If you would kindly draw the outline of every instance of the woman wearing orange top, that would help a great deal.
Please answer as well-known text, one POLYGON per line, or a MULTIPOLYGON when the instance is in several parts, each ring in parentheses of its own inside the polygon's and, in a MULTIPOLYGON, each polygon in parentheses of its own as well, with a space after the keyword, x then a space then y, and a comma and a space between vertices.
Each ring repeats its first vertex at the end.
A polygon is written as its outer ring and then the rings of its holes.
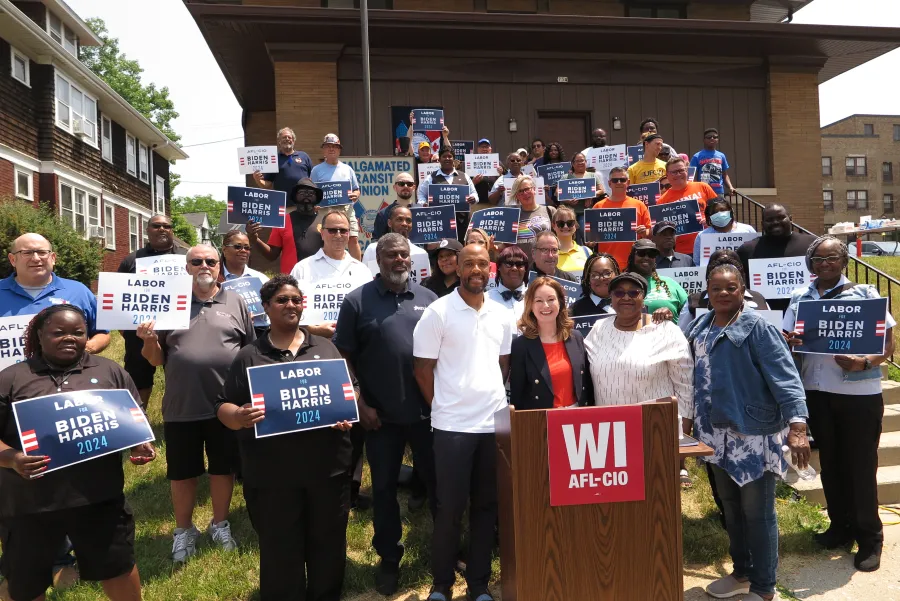
POLYGON ((573 329, 574 323, 568 316, 564 292, 559 283, 548 277, 543 276, 535 279, 526 291, 523 313, 517 324, 521 334, 513 340, 510 361, 510 401, 518 409, 546 409, 593 404, 593 389, 582 335, 573 329))
MULTIPOLYGON (((647 206, 640 200, 627 196, 627 188, 629 184, 628 173, 624 167, 615 167, 609 171, 609 197, 594 204, 593 209, 610 209, 635 208, 637 221, 636 239, 646 238, 650 235, 651 221, 647 206)), ((629 242, 597 242, 596 252, 611 254, 615 259, 619 266, 626 266, 633 243, 629 242)))

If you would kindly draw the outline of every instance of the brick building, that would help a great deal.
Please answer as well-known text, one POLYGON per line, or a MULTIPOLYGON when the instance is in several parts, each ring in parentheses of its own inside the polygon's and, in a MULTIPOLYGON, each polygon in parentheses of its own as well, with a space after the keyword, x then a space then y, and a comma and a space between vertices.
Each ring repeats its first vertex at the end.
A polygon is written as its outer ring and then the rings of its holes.
POLYGON ((188 156, 79 60, 79 47, 101 45, 86 24, 61 0, 0 0, 0 197, 49 206, 87 237, 98 238, 107 250, 101 269, 114 271, 123 257, 143 244, 147 222, 154 213, 169 213, 169 163, 188 156))
POLYGON ((900 115, 866 115, 856 114, 827 125, 821 128, 822 166, 822 191, 826 226, 848 221, 858 223, 860 216, 895 218, 900 214, 895 208, 895 203, 900 200, 900 115))

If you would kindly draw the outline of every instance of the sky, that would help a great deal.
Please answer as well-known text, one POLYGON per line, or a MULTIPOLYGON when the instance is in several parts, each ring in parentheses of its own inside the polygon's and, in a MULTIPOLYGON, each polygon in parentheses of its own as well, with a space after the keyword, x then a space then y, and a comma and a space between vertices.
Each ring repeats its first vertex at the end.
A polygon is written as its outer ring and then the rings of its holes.
MULTIPOLYGON (((82 18, 101 17, 106 23, 111 36, 119 39, 120 48, 129 58, 138 60, 144 70, 143 83, 155 82, 158 87, 166 86, 180 116, 172 125, 182 137, 181 143, 191 158, 177 163, 174 169, 183 178, 175 194, 181 196, 212 193, 216 198, 225 199, 227 185, 244 185, 244 179, 237 172, 235 148, 242 146, 241 109, 195 23, 181 0, 66 0, 71 8, 82 18)), ((820 106, 821 124, 825 125, 855 113, 900 114, 900 48, 867 63, 820 86, 820 106)), ((854 0, 852 10, 848 9, 849 0, 816 0, 796 13, 794 23, 900 27, 900 11, 896 7, 898 0, 854 0)))

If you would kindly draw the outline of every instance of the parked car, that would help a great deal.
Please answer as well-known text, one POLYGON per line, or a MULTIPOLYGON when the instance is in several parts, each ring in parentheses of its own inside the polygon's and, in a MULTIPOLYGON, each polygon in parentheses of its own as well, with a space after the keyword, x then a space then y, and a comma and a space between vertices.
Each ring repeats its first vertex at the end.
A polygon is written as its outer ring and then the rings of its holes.
MULTIPOLYGON (((900 242, 893 241, 889 242, 862 241, 862 256, 900 256, 900 242)), ((851 256, 857 256, 857 242, 852 242, 849 246, 849 251, 851 256)))

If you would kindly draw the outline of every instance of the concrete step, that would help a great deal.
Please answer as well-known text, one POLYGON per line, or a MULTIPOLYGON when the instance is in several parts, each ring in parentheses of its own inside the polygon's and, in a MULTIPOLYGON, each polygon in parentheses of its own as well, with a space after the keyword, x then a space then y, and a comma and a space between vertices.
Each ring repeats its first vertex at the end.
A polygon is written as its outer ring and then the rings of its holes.
MULTIPOLYGON (((887 467, 900 465, 900 431, 883 433, 880 440, 878 455, 879 459, 879 467, 887 467)), ((821 471, 821 467, 818 450, 813 448, 810 459, 810 463, 817 471, 821 471)))
POLYGON ((888 405, 886 404, 884 408, 884 413, 882 431, 884 433, 900 431, 900 404, 892 404, 888 405))
POLYGON ((883 380, 882 385, 884 401, 884 405, 893 405, 900 404, 900 382, 889 380, 883 380))
MULTIPOLYGON (((877 474, 879 504, 886 505, 900 503, 900 466, 889 466, 887 467, 880 467, 877 474)), ((794 471, 790 470, 788 475, 787 482, 789 484, 809 501, 824 506, 826 505, 820 477, 818 476, 812 481, 800 480, 794 471)))

